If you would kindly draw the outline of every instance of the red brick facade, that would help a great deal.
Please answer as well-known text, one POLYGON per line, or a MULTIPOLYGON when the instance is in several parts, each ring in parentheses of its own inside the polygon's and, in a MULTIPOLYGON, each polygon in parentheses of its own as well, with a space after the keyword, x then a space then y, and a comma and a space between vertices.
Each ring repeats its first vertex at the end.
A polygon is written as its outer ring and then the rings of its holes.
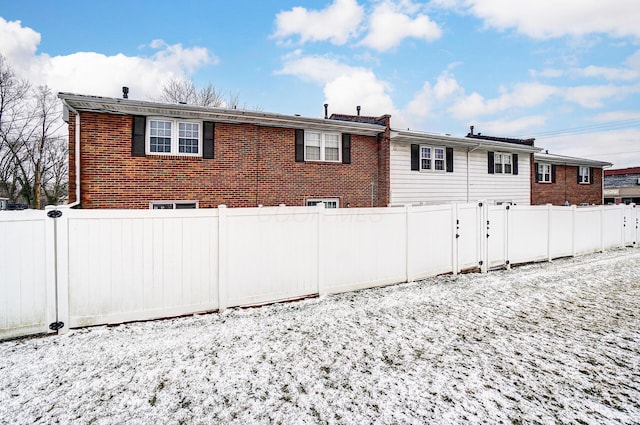
MULTIPOLYGON (((339 198, 341 207, 387 206, 389 200, 389 140, 383 126, 379 137, 351 134, 351 164, 323 162, 295 162, 295 129, 243 124, 215 123, 215 158, 150 155, 143 157, 132 156, 132 116, 90 112, 80 112, 81 208, 127 208, 148 209, 150 201, 172 200, 177 201, 198 201, 200 208, 216 207, 221 204, 233 207, 275 206, 280 204, 303 206, 308 198, 339 198), (374 186, 374 194, 372 199, 372 182, 374 186)), ((72 117, 69 121, 69 178, 69 201, 75 201, 75 122, 72 117)))
POLYGON ((593 181, 589 184, 580 184, 577 180, 578 167, 566 165, 555 165, 555 182, 548 183, 544 182, 536 182, 536 166, 531 167, 531 205, 545 205, 543 204, 564 205, 566 200, 572 205, 578 205, 585 203, 598 205, 602 204, 602 168, 596 167, 593 168, 593 181))

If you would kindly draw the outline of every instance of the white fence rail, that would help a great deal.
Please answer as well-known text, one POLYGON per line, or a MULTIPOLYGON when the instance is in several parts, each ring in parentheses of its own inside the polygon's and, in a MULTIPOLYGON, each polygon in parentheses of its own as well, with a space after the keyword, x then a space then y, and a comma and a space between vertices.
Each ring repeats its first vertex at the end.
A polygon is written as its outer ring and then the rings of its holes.
POLYGON ((293 207, 181 210, 82 210, 62 209, 60 218, 52 218, 42 211, 5 212, 0 215, 0 339, 50 331, 50 324, 65 323, 60 332, 76 327, 166 317, 359 289, 409 281, 438 274, 487 269, 601 251, 617 247, 637 246, 640 240, 639 209, 634 206, 563 207, 545 206, 489 206, 476 203, 397 208, 325 209, 321 207, 293 207))

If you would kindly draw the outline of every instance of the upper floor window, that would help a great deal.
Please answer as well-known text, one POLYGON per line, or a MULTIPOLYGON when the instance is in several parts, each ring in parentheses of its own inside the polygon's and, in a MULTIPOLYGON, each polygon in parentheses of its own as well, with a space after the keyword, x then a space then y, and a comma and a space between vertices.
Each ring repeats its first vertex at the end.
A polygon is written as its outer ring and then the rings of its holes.
POLYGON ((304 149, 305 155, 304 159, 307 161, 316 161, 341 162, 340 133, 330 133, 315 131, 305 131, 304 136, 304 149))
POLYGON ((445 148, 441 147, 435 147, 420 145, 420 170, 423 171, 431 170, 440 171, 445 171, 446 153, 445 148))
POLYGON ((500 153, 496 152, 494 156, 494 172, 497 174, 512 174, 512 155, 507 153, 500 153))
POLYGON ((590 168, 585 166, 580 166, 579 169, 579 174, 578 183, 585 184, 589 184, 590 182, 590 168))
POLYGON ((200 122, 184 121, 165 119, 148 119, 148 128, 146 141, 147 153, 154 154, 186 155, 191 156, 202 156, 202 134, 200 122))
POLYGON ((537 175, 538 173, 537 180, 539 182, 550 183, 552 182, 551 169, 551 165, 549 164, 538 164, 537 175))

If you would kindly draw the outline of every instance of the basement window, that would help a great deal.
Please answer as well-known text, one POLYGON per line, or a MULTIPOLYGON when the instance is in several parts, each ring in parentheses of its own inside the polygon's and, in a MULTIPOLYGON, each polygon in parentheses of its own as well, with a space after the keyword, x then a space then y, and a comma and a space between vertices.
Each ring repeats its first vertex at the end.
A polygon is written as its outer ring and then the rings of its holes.
POLYGON ((198 208, 198 201, 150 201, 150 209, 194 209, 198 208))
POLYGON ((306 205, 309 206, 315 206, 320 203, 324 203, 325 207, 326 208, 330 208, 334 209, 339 207, 339 199, 337 198, 310 198, 306 200, 306 205))

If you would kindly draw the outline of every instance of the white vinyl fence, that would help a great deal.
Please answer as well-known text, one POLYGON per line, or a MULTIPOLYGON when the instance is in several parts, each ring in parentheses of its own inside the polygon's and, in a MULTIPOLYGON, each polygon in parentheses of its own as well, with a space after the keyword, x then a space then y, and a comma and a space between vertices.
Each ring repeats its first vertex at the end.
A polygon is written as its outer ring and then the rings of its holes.
POLYGON ((0 218, 0 339, 45 332, 64 332, 70 328, 167 317, 346 291, 411 281, 434 275, 495 268, 638 245, 640 210, 633 205, 585 207, 521 206, 491 206, 475 203, 412 207, 327 209, 322 206, 312 207, 227 208, 188 210, 78 210, 63 208, 58 210, 2 212, 0 218))

